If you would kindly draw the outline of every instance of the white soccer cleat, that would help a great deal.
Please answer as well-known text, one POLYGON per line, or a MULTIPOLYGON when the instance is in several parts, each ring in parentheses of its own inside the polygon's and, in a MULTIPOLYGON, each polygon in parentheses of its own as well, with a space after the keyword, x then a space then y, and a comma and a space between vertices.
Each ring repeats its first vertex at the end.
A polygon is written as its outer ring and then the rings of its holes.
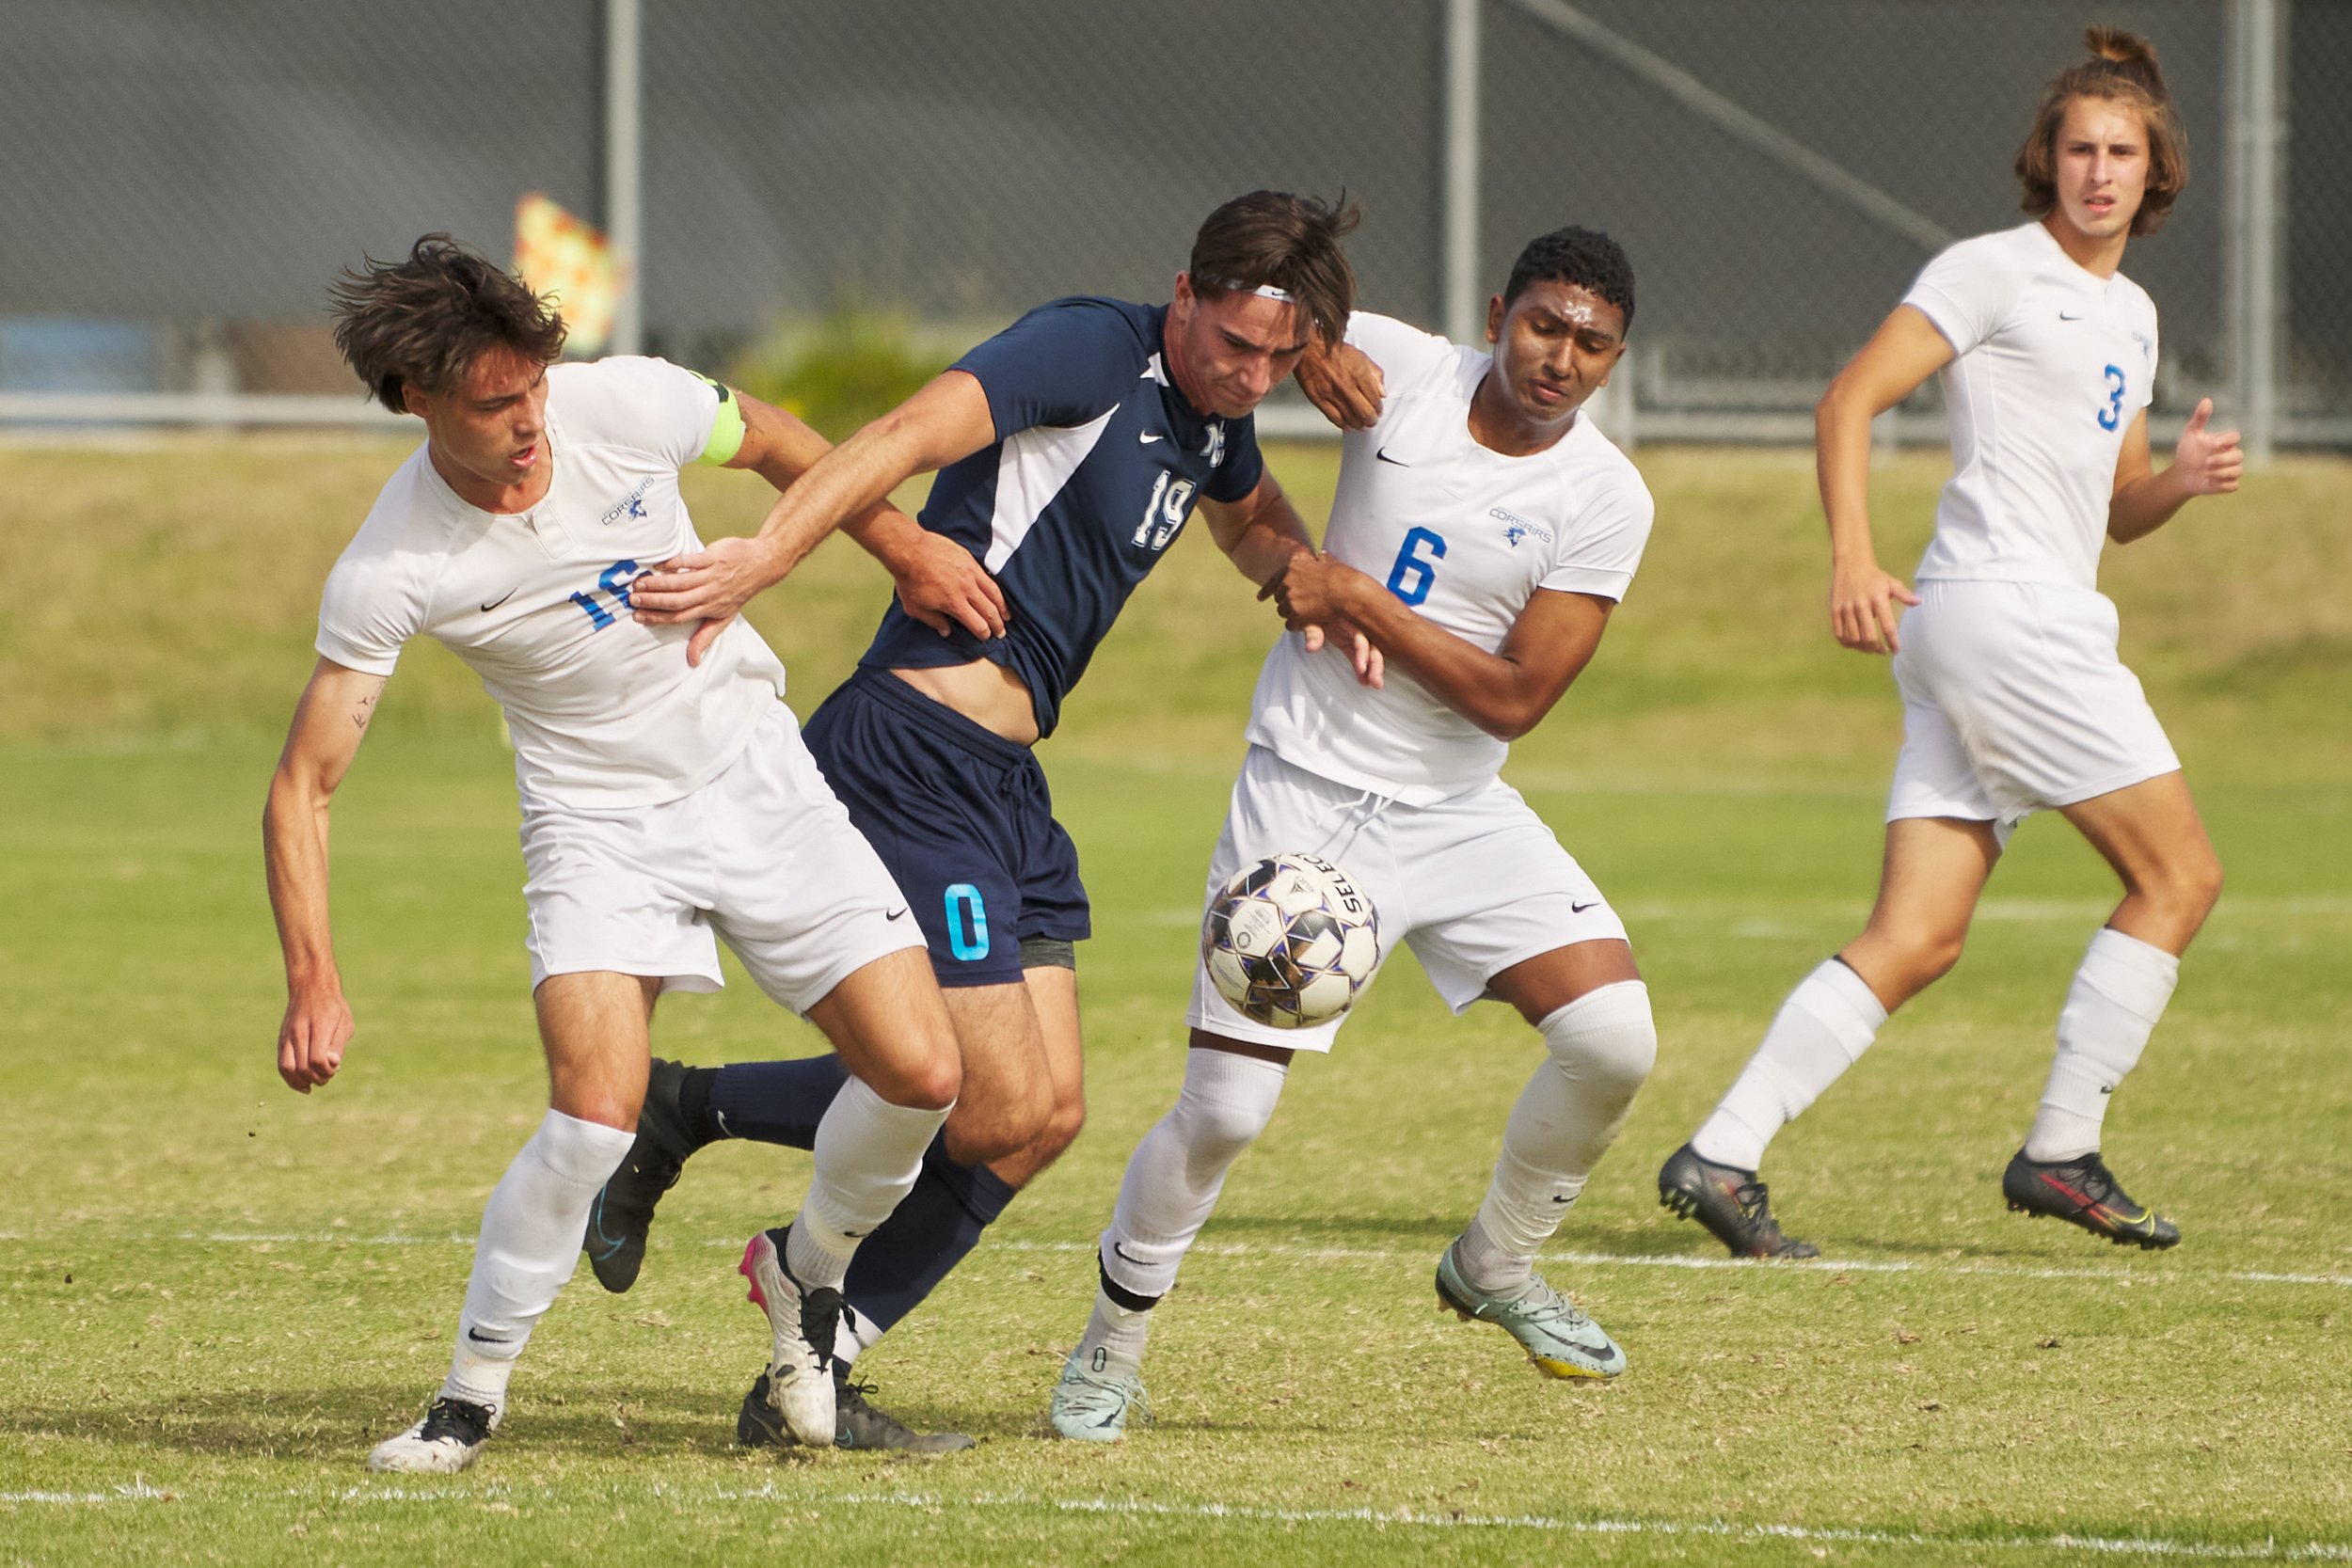
POLYGON ((377 1472, 441 1474, 456 1474, 471 1467, 499 1418, 498 1413, 485 1406, 438 1395, 432 1402, 425 1417, 405 1432, 377 1445, 368 1456, 368 1469, 377 1472))
POLYGON ((749 1299, 766 1312, 772 1331, 772 1353, 768 1371, 769 1400, 790 1432, 803 1444, 821 1449, 834 1447, 836 1433, 836 1393, 831 1368, 833 1347, 843 1303, 839 1291, 827 1286, 806 1291, 791 1275, 783 1258, 787 1228, 760 1232, 748 1243, 739 1271, 750 1281, 749 1299))
POLYGON ((1131 1413, 1146 1421, 1150 1419, 1149 1402, 1138 1375, 1094 1369, 1081 1362, 1082 1347, 1070 1353, 1052 1396, 1048 1419, 1057 1435, 1071 1440, 1107 1443, 1121 1440, 1131 1413))

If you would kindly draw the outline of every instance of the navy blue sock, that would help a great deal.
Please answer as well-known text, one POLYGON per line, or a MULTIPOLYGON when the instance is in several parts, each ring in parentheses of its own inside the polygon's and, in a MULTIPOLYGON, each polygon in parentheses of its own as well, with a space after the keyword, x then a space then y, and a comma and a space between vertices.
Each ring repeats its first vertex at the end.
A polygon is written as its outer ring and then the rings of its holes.
POLYGON ((851 1260, 842 1293, 849 1305, 877 1329, 886 1331, 914 1309, 976 1245, 984 1228, 1001 1214, 1017 1191, 983 1165, 962 1165, 947 1158, 943 1137, 935 1138, 926 1152, 916 1183, 888 1219, 860 1244, 851 1260))
MULTIPOLYGON (((884 1332, 909 1314, 976 1245, 983 1229, 1001 1214, 1017 1191, 982 1165, 962 1165, 946 1156, 943 1134, 927 1148, 916 1182, 890 1217, 859 1245, 845 1282, 844 1296, 858 1315, 884 1332)), ((813 1148, 817 1125, 850 1074, 837 1056, 830 1053, 802 1060, 731 1064, 718 1069, 709 1088, 708 1108, 715 1133, 804 1149, 813 1148)))
POLYGON ((805 1150, 813 1148, 818 1124, 850 1075, 837 1055, 830 1053, 798 1060, 731 1064, 719 1069, 708 1091, 709 1130, 719 1135, 769 1143, 805 1150))

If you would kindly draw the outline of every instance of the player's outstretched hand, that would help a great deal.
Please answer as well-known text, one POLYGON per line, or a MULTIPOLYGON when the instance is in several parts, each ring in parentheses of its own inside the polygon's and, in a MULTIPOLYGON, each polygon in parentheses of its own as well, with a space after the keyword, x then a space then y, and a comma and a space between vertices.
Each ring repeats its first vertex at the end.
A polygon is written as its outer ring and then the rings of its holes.
POLYGON ((1890 654, 1899 649, 1897 605, 1916 606, 1920 598, 1904 583, 1871 562, 1851 566, 1841 564, 1835 568, 1829 604, 1834 635, 1844 647, 1862 652, 1890 654))
POLYGON ((2211 398, 2201 400, 2185 427, 2175 448, 2175 469, 2190 496, 2233 492, 2238 488, 2245 462, 2238 431, 2214 432, 2207 427, 2214 408, 2211 398))
POLYGON ((1376 421, 1383 403, 1384 380, 1376 362, 1356 347, 1343 342, 1327 351, 1303 356, 1293 373, 1301 390, 1323 415, 1342 430, 1367 430, 1376 421))
POLYGON ((338 990, 291 998, 278 1035, 278 1071, 289 1087, 305 1094, 328 1082, 340 1068, 344 1047, 356 1029, 346 999, 338 990))
POLYGON ((1002 590, 967 548, 944 536, 925 531, 918 535, 905 557, 892 563, 898 599, 907 613, 944 637, 958 624, 977 638, 993 640, 1004 636, 1009 610, 1002 590))
POLYGON ((630 583, 630 601, 636 621, 649 625, 683 624, 702 620, 723 620, 737 614, 754 595, 775 580, 757 539, 736 536, 718 539, 700 551, 660 562, 630 583))

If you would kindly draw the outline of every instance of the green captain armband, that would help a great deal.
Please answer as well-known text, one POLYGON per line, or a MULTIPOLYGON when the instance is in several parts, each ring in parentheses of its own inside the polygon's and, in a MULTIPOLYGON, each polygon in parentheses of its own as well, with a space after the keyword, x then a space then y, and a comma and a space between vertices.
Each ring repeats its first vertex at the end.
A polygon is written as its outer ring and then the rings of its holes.
POLYGON ((697 462, 704 465, 725 466, 739 452, 747 433, 739 400, 729 387, 707 377, 703 377, 718 393, 718 407, 707 442, 697 462))

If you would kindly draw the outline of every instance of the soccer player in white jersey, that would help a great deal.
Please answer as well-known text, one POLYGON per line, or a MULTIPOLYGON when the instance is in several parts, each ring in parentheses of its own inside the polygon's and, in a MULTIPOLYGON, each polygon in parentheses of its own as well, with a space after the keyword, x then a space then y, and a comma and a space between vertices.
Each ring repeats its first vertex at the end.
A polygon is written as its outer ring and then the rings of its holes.
POLYGON ((1936 258, 1820 403, 1819 472, 1833 549, 1831 626, 1845 647, 1892 655, 1906 723, 1890 795, 1882 885, 1866 930, 1791 992, 1721 1106, 1660 1172, 1661 1203, 1702 1222, 1738 1256, 1812 1257, 1819 1249, 1782 1234, 1756 1172, 1770 1139, 1860 1057, 1888 1015, 1955 964, 1979 897, 2016 822, 2036 810, 2059 810, 2117 872, 2125 895, 2091 941, 2058 1017, 2057 1053, 2035 1119, 2001 1182, 2010 1209, 2060 1217, 2122 1244, 2172 1246, 2178 1228, 2125 1194, 2102 1160, 2102 1121, 2111 1094, 2137 1062, 2175 986, 2179 958, 2217 899, 2221 871, 2163 729, 2118 653, 2116 607, 2094 587, 2102 537, 2125 545, 2160 528, 2192 497, 2235 489, 2243 463, 2235 434, 2209 430, 2210 400, 2198 404, 2165 472, 2152 471, 2147 415, 2157 361, 2156 314, 2148 295, 2119 271, 2127 241, 2160 225, 2186 182, 2186 144, 2150 44, 2130 33, 2090 28, 2090 55, 2050 82, 2016 164, 2031 224, 1959 243, 1936 258), (1914 592, 1876 563, 1866 504, 1870 420, 1941 371, 1955 461, 1914 592))
MULTIPOLYGON (((1346 342, 1377 364, 1384 393, 1375 421, 1348 435, 1323 553, 1294 559, 1267 589, 1294 628, 1269 653, 1252 704, 1248 752, 1207 878, 1210 897, 1243 866, 1279 851, 1314 852, 1343 867, 1377 909, 1384 945, 1405 941, 1456 1013, 1487 996, 1512 1004, 1539 1034, 1547 1053, 1509 1115, 1486 1201, 1437 1264, 1436 1290, 1445 1307, 1505 1329, 1550 1376, 1612 1378, 1627 1364, 1610 1336, 1532 1269, 1620 1126, 1655 1057, 1656 1029, 1622 922, 1549 829, 1499 774, 1510 740, 1534 728, 1585 666, 1635 572, 1651 526, 1653 503, 1635 467, 1579 410, 1620 358, 1634 303, 1631 268, 1607 237, 1571 227, 1532 241, 1487 309, 1487 354, 1366 312, 1351 316, 1346 342), (1358 626, 1386 657, 1385 687, 1361 688, 1339 661, 1309 657, 1297 626, 1331 620, 1358 626)), ((1135 1150, 1101 1245, 1094 1313, 1054 1389, 1049 1420, 1062 1437, 1114 1441, 1144 1401, 1139 1369, 1150 1318, 1212 1210, 1232 1164, 1267 1124, 1295 1052, 1330 1050, 1345 1018, 1287 1032, 1252 1022, 1226 1002, 1201 968, 1187 1015, 1191 1047, 1177 1104, 1135 1150)))
POLYGON ((785 670, 750 626, 730 624, 697 665, 682 657, 691 627, 648 627, 630 615, 630 582, 656 563, 700 548, 679 492, 678 470, 697 461, 755 469, 781 490, 826 450, 798 420, 655 358, 555 365, 564 334, 560 318, 518 281, 439 234, 396 262, 372 263, 335 289, 339 346, 380 403, 421 418, 429 438, 394 474, 326 582, 312 673, 269 791, 265 837, 269 887, 285 957, 290 999, 278 1041, 280 1076, 304 1094, 334 1078, 355 1028, 330 943, 327 813, 406 640, 431 635, 469 665, 503 706, 515 745, 534 1000, 550 1078, 549 1111, 494 1190, 485 1212, 449 1374, 422 1420, 373 1450, 373 1469, 446 1472, 467 1468, 502 1416, 515 1360, 575 1266, 591 1200, 631 1146, 647 1073, 650 1015, 664 990, 714 990, 722 982, 713 935, 727 942, 764 991, 822 1027, 853 1074, 817 1134, 815 1174, 796 1221, 752 1239, 742 1267, 771 1323, 774 1402, 797 1435, 830 1446, 835 1430, 830 1353, 850 1255, 906 1193, 959 1088, 961 1058, 905 900, 815 768, 783 700, 785 670))

